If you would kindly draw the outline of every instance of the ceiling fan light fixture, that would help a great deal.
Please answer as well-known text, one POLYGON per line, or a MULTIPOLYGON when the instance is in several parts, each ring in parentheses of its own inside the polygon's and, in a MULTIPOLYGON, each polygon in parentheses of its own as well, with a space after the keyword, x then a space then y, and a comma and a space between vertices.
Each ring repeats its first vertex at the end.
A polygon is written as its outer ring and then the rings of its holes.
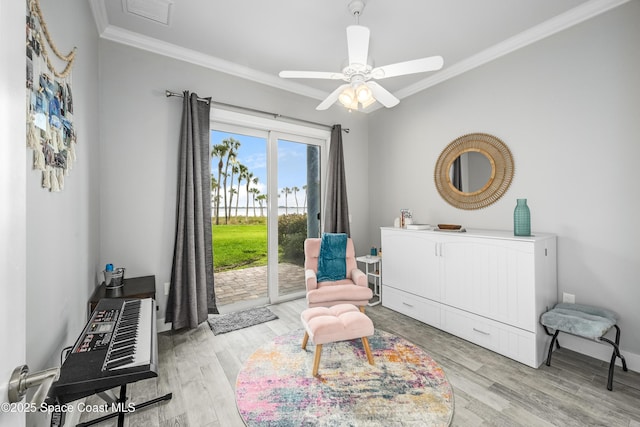
POLYGON ((358 101, 362 104, 364 104, 368 102, 373 98, 372 93, 370 89, 365 83, 361 84, 355 89, 355 93, 358 101))
POLYGON ((354 101, 357 103, 356 95, 354 89, 350 87, 346 87, 340 94, 338 98, 341 104, 348 108, 352 108, 354 101))
POLYGON ((372 95, 369 100, 365 102, 361 102, 362 107, 363 109, 368 107, 377 101, 376 100, 372 95))

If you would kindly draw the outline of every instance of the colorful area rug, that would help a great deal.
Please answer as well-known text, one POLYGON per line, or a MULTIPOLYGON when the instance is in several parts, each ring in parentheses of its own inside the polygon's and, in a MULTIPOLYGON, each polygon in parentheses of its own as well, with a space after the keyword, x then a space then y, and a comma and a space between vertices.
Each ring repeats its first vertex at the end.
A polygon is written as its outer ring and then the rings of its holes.
POLYGON ((272 320, 278 319, 278 317, 266 307, 260 307, 231 313, 211 316, 208 320, 209 325, 214 335, 217 335, 252 326, 272 320))
POLYGON ((323 345, 318 377, 311 376, 315 347, 310 341, 305 352, 300 348, 304 333, 302 329, 279 337, 261 347, 250 356, 238 375, 236 385, 236 399, 239 412, 247 426, 449 426, 453 415, 454 399, 452 388, 441 367, 423 350, 406 340, 378 329, 369 340, 375 363, 374 367, 368 364, 361 339, 323 345))

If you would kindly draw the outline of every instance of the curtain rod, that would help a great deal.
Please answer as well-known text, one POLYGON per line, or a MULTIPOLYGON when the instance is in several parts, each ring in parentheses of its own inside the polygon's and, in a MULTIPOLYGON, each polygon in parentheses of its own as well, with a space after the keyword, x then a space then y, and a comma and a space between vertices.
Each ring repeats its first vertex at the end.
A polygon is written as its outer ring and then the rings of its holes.
MULTIPOLYGON (((252 112, 271 116, 275 119, 282 118, 324 127, 331 129, 333 126, 288 116, 255 109, 236 105, 219 102, 214 101, 208 98, 198 98, 199 101, 203 101, 221 106, 239 109, 252 112)), ((171 90, 165 90, 166 97, 183 97, 183 94, 170 91, 171 90)), ((342 129, 345 133, 349 133, 350 129, 348 128, 344 128, 342 129)))

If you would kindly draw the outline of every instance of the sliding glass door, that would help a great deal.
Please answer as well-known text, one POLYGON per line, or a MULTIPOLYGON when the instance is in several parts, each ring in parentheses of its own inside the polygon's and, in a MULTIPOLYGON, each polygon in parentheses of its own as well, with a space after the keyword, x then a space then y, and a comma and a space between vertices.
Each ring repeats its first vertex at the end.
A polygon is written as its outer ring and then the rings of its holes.
POLYGON ((267 206, 267 150, 268 134, 248 129, 228 127, 211 130, 211 192, 212 214, 212 234, 214 258, 214 282, 217 306, 221 307, 264 304, 268 302, 268 224, 269 210, 267 206))
POLYGON ((286 132, 269 127, 262 129, 264 121, 257 120, 253 127, 247 126, 247 116, 241 115, 244 121, 239 125, 230 120, 212 122, 211 141, 212 220, 213 228, 214 276, 217 304, 227 311, 305 296, 303 242, 308 236, 319 237, 322 187, 321 169, 328 139, 328 132, 305 136, 301 126, 285 126, 286 132))

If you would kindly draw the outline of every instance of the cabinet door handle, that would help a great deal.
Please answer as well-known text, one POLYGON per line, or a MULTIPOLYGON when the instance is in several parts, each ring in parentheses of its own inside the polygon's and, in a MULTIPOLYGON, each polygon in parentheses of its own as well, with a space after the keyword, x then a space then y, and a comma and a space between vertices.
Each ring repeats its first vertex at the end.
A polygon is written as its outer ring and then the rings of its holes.
POLYGON ((440 243, 436 243, 434 247, 435 255, 437 257, 442 257, 442 244, 440 243))
POLYGON ((411 308, 414 308, 414 306, 408 303, 404 302, 402 302, 402 304, 411 308))
POLYGON ((490 333, 474 328, 473 327, 473 331, 477 332, 484 335, 490 335, 490 333))

